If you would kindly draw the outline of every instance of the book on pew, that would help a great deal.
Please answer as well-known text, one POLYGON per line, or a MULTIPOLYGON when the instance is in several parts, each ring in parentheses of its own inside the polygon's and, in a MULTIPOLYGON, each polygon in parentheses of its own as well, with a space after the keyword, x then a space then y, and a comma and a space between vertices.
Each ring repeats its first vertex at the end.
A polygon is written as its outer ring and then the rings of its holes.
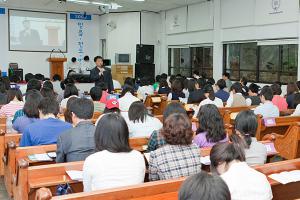
POLYGON ((201 156, 200 161, 203 165, 210 165, 211 164, 210 157, 211 156, 204 156, 206 157, 202 157, 201 156))
POLYGON ((75 170, 68 170, 70 171, 66 171, 66 172, 71 179, 72 180, 78 181, 82 181, 83 179, 83 171, 75 170))
POLYGON ((55 159, 57 157, 56 152, 48 152, 47 154, 50 158, 55 159))
POLYGON ((54 160, 50 157, 49 157, 47 153, 44 153, 40 154, 36 154, 28 155, 29 160, 34 161, 50 161, 54 160))
POLYGON ((278 182, 282 184, 287 184, 292 182, 296 182, 300 181, 300 170, 292 170, 294 171, 287 172, 287 171, 279 173, 269 175, 269 177, 278 182))

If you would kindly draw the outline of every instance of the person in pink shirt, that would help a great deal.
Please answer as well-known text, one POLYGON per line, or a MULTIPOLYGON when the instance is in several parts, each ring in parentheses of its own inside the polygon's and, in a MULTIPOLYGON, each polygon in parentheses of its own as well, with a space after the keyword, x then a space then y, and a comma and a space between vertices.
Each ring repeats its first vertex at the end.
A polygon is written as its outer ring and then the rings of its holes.
POLYGON ((282 93, 282 91, 280 85, 276 84, 272 84, 274 85, 271 85, 271 88, 273 92, 273 96, 272 103, 276 106, 278 107, 279 111, 284 111, 288 109, 288 105, 286 99, 284 97, 280 96, 282 93))
POLYGON ((24 103, 22 100, 22 94, 20 90, 15 88, 11 88, 13 89, 9 89, 7 93, 7 102, 9 103, 1 107, 0 112, 0 116, 10 117, 14 116, 15 112, 21 109, 23 109, 24 103))

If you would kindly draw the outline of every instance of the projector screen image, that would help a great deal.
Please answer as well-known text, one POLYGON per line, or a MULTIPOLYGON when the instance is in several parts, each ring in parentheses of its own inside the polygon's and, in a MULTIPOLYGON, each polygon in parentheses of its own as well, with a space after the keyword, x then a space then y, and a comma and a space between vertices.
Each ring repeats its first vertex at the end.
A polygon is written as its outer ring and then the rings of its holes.
POLYGON ((9 35, 10 39, 9 43, 9 47, 11 51, 20 51, 49 52, 54 49, 58 51, 59 48, 63 52, 67 52, 66 35, 66 14, 53 13, 39 12, 23 11, 19 10, 9 10, 9 35))

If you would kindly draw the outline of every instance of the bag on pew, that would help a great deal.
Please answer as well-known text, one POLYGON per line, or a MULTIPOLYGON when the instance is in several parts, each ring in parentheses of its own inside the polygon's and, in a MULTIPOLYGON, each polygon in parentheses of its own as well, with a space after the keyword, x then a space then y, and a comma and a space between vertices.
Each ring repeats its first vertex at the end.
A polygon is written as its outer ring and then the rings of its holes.
POLYGON ((69 183, 64 183, 66 184, 61 184, 57 186, 56 191, 56 195, 59 196, 63 195, 72 194, 73 192, 73 191, 69 183))

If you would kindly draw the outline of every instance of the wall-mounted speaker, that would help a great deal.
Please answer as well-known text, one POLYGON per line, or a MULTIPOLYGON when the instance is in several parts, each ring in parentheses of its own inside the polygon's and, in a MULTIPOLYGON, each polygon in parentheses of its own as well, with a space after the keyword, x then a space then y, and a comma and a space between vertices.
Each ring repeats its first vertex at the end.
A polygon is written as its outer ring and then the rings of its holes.
POLYGON ((152 45, 138 44, 136 46, 136 63, 149 64, 153 64, 154 62, 154 47, 156 46, 152 45))

